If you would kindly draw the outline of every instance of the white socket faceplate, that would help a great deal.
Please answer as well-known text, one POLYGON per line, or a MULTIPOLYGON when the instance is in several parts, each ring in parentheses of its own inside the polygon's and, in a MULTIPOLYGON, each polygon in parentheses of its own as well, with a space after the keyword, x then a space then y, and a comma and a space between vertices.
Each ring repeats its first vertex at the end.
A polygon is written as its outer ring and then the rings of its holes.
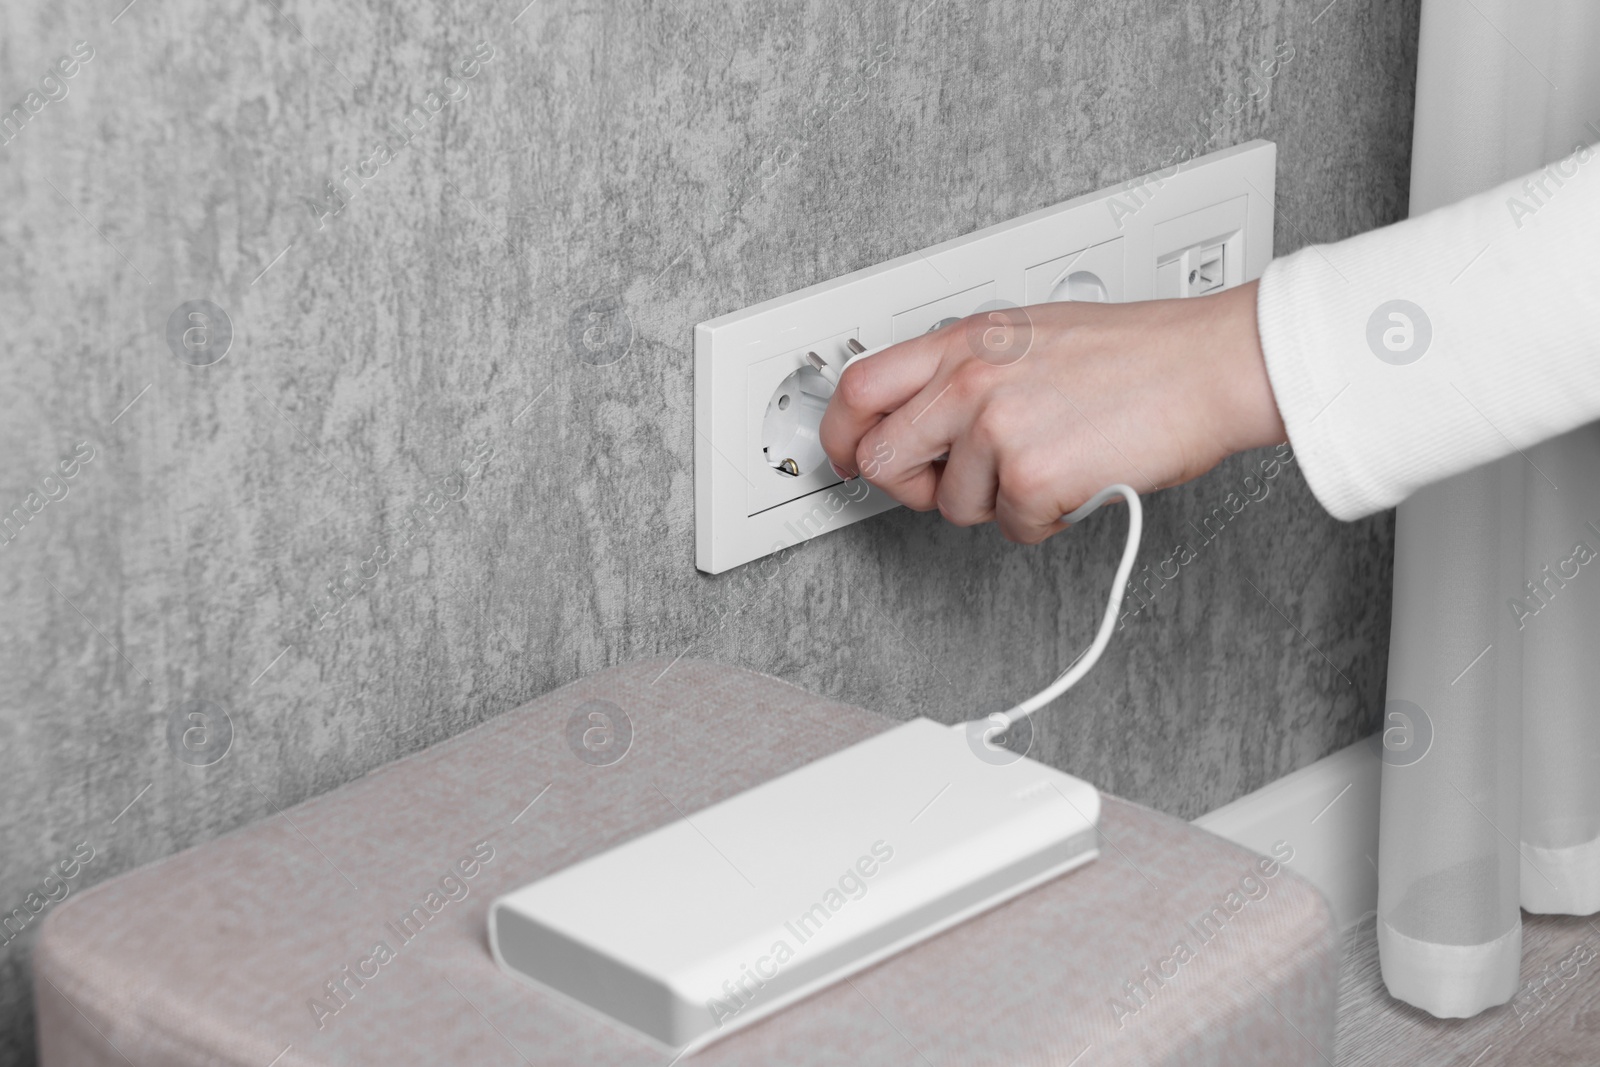
POLYGON ((824 465, 793 476, 777 469, 763 450, 764 423, 779 386, 808 364, 807 352, 814 352, 836 370, 844 364, 851 338, 868 349, 919 335, 936 323, 1001 303, 1017 306, 1070 296, 1119 302, 1206 294, 1259 277, 1272 256, 1275 144, 1257 140, 1061 204, 696 325, 695 338, 696 566, 707 573, 719 573, 896 506, 891 499, 859 482, 843 483, 824 465))

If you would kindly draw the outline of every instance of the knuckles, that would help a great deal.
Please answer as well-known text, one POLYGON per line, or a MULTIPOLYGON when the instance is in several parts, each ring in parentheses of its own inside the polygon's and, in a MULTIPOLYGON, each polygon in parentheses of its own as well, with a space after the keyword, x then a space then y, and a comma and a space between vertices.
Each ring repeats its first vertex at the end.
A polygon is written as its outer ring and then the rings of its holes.
POLYGON ((1053 496, 1053 473, 1046 464, 1035 458, 1025 456, 1002 462, 998 472, 999 495, 1015 502, 1028 512, 1040 510, 1039 500, 1053 496))
POLYGON ((992 401, 983 405, 973 417, 968 433, 975 445, 988 452, 998 454, 1007 443, 1008 436, 1015 432, 1018 422, 1006 409, 1005 405, 992 401))
POLYGON ((997 383, 996 369, 968 354, 962 354, 949 373, 948 382, 953 399, 968 406, 974 406, 984 402, 992 393, 997 383))

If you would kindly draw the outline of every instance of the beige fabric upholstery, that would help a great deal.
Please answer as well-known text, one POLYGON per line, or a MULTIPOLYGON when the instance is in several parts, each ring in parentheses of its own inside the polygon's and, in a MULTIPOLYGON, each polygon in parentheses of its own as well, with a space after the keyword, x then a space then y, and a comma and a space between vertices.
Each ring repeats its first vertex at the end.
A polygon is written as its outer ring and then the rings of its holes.
MULTIPOLYGON (((222 838, 118 877, 69 900, 47 920, 34 956, 42 1067, 391 1064, 666 1065, 671 1056, 495 969, 486 944, 485 909, 493 896, 888 727, 891 721, 752 673, 703 662, 638 662, 586 678, 436 747, 222 838), (567 741, 568 719, 589 699, 609 700, 627 712, 635 734, 625 759, 606 767, 580 761, 567 741)), ((1263 877, 1260 858, 1172 818, 1107 797, 1101 859, 723 1041, 690 1060, 707 1065, 1044 1064, 1311 1064, 1330 1060, 1338 952, 1329 909, 1317 891, 1282 868, 1263 877)), ((650 908, 649 886, 639 886, 638 907, 650 908)))

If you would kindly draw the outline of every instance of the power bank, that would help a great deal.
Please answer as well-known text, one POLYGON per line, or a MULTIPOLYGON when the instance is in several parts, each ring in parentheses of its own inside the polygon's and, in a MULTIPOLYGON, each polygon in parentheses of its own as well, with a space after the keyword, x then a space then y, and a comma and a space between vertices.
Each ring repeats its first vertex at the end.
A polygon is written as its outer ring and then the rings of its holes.
POLYGON ((489 941, 499 966, 670 1049, 695 1050, 1098 856, 1099 798, 1094 786, 1030 759, 984 746, 973 723, 952 727, 917 718, 495 899, 489 911, 489 941))

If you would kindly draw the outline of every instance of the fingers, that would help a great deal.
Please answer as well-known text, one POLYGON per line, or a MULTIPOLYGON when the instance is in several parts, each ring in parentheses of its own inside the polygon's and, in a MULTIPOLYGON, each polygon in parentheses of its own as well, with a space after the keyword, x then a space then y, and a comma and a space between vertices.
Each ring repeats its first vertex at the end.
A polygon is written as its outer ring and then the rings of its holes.
POLYGON ((970 420, 970 390, 957 382, 964 377, 959 367, 955 374, 939 373, 923 389, 866 431, 856 449, 859 468, 870 483, 901 503, 916 510, 931 510, 937 507, 936 494, 941 473, 939 463, 970 420), (893 455, 892 461, 868 466, 868 456, 893 455))
POLYGON ((843 373, 819 428, 820 440, 831 461, 852 475, 859 471, 858 456, 864 435, 890 413, 895 411, 920 392, 935 377, 941 362, 941 350, 932 337, 920 337, 894 346, 866 359, 853 362, 843 373))
POLYGON ((1032 545, 1040 543, 1067 527, 1058 516, 1053 520, 1046 518, 1027 501, 1011 500, 1003 496, 997 499, 995 515, 1001 532, 1006 539, 1019 544, 1032 545))
MULTIPOLYGON (((928 345, 936 345, 941 357, 934 374, 924 387, 896 410, 882 417, 864 433, 857 447, 858 460, 868 453, 893 452, 894 462, 866 475, 871 483, 901 503, 920 511, 940 507, 951 520, 967 526, 991 518, 994 496, 995 443, 1001 433, 1010 431, 991 418, 999 412, 992 404, 997 390, 1016 380, 1017 371, 1011 363, 999 364, 973 357, 970 329, 948 328, 926 338, 928 345), (954 468, 956 479, 947 498, 940 487, 954 468), (948 454, 953 462, 940 463, 948 454)), ((970 328, 975 320, 963 320, 970 328)))
POLYGON ((916 511, 930 511, 936 509, 941 464, 928 461, 912 464, 889 445, 886 438, 873 443, 874 453, 887 450, 893 458, 889 462, 874 463, 863 449, 862 473, 872 485, 882 490, 899 503, 916 511))
POLYGON ((1052 480, 1041 459, 1036 456, 1011 462, 1000 477, 995 506, 995 515, 1002 534, 1009 540, 1022 544, 1038 544, 1067 526, 1060 518, 1068 509, 1051 485, 1052 480))
POLYGON ((959 526, 977 525, 994 519, 998 484, 997 458, 993 441, 983 432, 981 421, 975 423, 971 432, 953 444, 936 489, 936 500, 940 513, 950 522, 959 526))

